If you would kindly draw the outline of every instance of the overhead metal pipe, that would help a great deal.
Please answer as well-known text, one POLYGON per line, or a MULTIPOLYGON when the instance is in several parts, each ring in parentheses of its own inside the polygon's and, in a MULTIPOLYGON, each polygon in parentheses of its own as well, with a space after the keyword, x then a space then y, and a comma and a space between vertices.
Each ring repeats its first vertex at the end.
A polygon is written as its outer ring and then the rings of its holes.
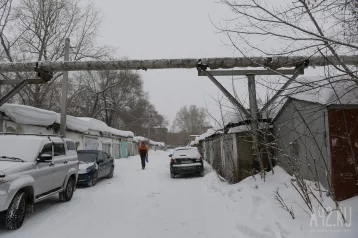
MULTIPOLYGON (((76 71, 99 70, 138 70, 161 69, 187 69, 196 68, 198 63, 198 59, 153 59, 149 60, 126 60, 104 61, 88 61, 66 62, 57 61, 55 62, 39 62, 5 63, 0 64, 0 73, 11 72, 32 72, 37 63, 39 68, 50 72, 63 71, 76 71)), ((295 67, 308 59, 309 60, 308 66, 316 67, 321 66, 325 66, 333 64, 338 65, 340 64, 335 56, 324 57, 320 56, 307 57, 303 56, 281 56, 277 57, 256 57, 248 58, 244 57, 232 58, 209 58, 201 59, 201 61, 211 69, 229 69, 237 67, 241 68, 250 67, 268 67, 272 69, 285 68, 290 68, 295 67)), ((342 61, 347 65, 351 65, 358 66, 358 56, 339 56, 342 61)))

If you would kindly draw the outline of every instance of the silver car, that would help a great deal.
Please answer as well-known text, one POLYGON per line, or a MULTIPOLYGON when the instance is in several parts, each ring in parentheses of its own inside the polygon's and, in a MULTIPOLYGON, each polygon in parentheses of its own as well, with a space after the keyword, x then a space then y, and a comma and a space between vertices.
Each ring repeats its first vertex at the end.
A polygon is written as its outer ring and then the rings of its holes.
POLYGON ((25 216, 27 210, 32 210, 33 204, 43 200, 58 193, 61 201, 70 201, 76 188, 76 184, 78 177, 78 168, 79 164, 75 145, 72 140, 54 136, 21 135, 11 134, 0 134, 0 212, 4 212, 5 216, 5 225, 7 229, 14 230, 22 226, 25 216))

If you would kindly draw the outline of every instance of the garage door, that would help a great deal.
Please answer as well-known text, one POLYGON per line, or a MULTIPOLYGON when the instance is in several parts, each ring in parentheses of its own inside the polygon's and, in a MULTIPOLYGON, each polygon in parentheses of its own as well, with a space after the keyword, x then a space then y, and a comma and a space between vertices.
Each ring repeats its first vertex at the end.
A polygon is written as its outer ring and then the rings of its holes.
POLYGON ((120 145, 118 144, 112 144, 112 154, 113 158, 118 159, 120 158, 120 145))
POLYGON ((106 152, 107 154, 111 155, 110 149, 111 145, 112 144, 106 143, 102 143, 102 151, 106 152))
POLYGON ((128 157, 127 148, 127 143, 126 141, 122 141, 121 144, 121 158, 126 158, 128 157))
POLYGON ((89 137, 85 137, 85 149, 88 150, 97 150, 99 146, 99 143, 98 139, 89 137))

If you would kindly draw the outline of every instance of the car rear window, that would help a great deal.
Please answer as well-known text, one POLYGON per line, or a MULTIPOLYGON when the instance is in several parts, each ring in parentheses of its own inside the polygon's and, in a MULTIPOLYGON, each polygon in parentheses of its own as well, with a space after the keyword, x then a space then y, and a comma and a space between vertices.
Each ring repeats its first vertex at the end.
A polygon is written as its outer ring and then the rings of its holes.
POLYGON ((96 161, 98 154, 99 153, 93 152, 87 152, 81 151, 83 152, 78 152, 78 157, 79 161, 85 162, 87 163, 96 162, 96 161))
POLYGON ((184 156, 189 157, 195 157, 200 156, 200 155, 197 149, 195 148, 189 148, 187 149, 181 149, 175 150, 173 154, 175 158, 176 157, 184 156))

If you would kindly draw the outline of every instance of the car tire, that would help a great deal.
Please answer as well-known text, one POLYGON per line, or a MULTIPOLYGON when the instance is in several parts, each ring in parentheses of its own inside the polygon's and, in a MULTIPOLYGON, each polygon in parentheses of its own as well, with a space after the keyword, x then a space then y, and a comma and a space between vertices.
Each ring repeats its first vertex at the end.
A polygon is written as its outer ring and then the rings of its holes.
POLYGON ((202 177, 206 176, 205 175, 204 171, 200 171, 202 172, 199 172, 199 176, 202 177))
POLYGON ((92 187, 96 185, 98 180, 98 174, 96 170, 92 175, 90 182, 89 180, 87 184, 88 187, 92 187))
POLYGON ((176 174, 172 172, 171 173, 171 178, 175 178, 176 174))
POLYGON ((26 193, 22 191, 23 192, 18 192, 14 197, 8 209, 5 214, 5 227, 9 230, 14 230, 19 229, 22 225, 25 218, 26 212, 27 201, 26 198, 26 193))
POLYGON ((60 200, 64 202, 67 202, 71 200, 72 199, 75 188, 75 179, 74 181, 73 177, 70 177, 67 182, 67 184, 64 191, 62 191, 59 195, 60 200))
POLYGON ((113 178, 114 172, 114 166, 111 166, 110 172, 108 176, 106 177, 109 179, 113 178))

